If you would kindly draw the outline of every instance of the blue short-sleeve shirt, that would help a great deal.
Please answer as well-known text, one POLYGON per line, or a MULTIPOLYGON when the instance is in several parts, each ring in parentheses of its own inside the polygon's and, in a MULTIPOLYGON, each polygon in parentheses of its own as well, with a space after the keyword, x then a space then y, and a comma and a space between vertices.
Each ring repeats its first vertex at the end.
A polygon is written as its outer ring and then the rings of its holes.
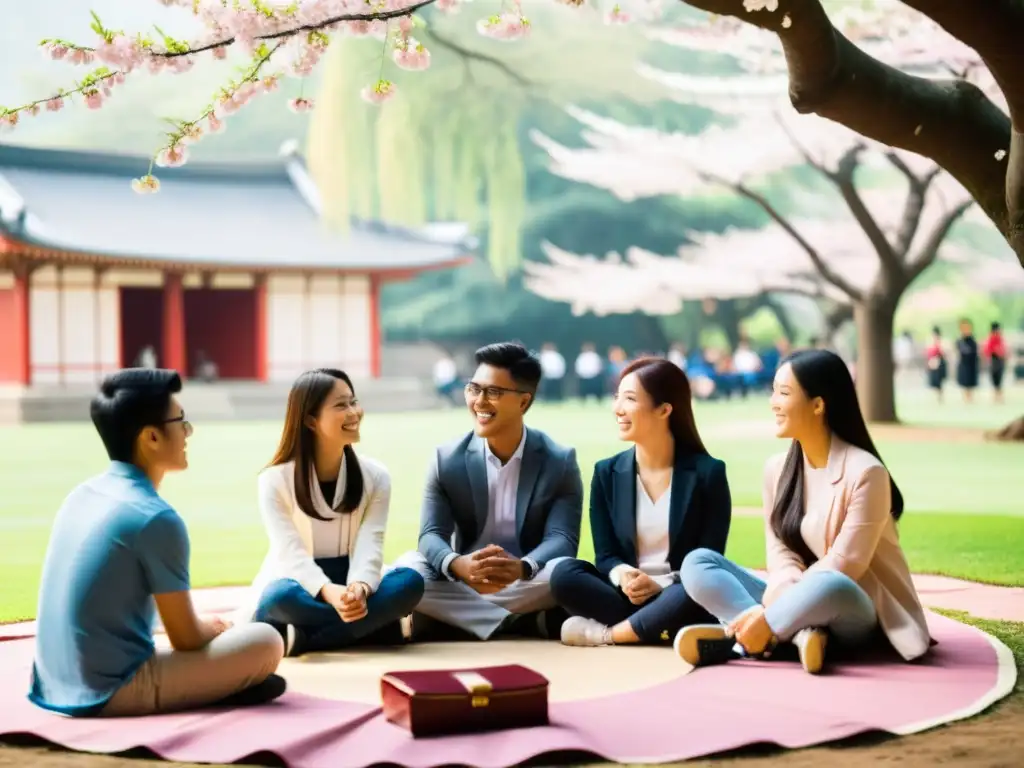
POLYGON ((70 493, 55 518, 43 568, 38 605, 36 646, 29 699, 38 706, 72 716, 95 715, 154 653, 153 632, 156 616, 154 595, 189 590, 189 540, 183 520, 158 494, 145 474, 132 465, 114 461, 108 471, 78 486, 70 493))

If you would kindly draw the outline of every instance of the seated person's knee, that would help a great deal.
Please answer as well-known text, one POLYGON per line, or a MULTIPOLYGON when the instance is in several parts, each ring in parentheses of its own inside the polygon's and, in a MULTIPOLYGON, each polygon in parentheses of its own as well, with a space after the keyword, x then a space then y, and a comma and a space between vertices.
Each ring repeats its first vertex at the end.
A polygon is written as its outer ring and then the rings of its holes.
POLYGON ((687 571, 692 571, 702 569, 710 565, 714 565, 718 563, 722 560, 722 555, 714 550, 707 548, 699 548, 693 550, 686 555, 681 563, 680 572, 685 584, 685 575, 687 571))

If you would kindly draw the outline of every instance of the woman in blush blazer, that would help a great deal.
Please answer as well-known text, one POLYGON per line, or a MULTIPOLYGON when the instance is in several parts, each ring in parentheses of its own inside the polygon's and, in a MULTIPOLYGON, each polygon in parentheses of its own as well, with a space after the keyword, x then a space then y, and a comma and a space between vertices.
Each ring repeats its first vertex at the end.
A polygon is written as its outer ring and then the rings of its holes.
POLYGON ((572 616, 562 624, 561 637, 564 644, 580 646, 670 642, 680 628, 692 622, 707 622, 711 617, 687 595, 677 571, 688 552, 701 547, 724 553, 731 520, 731 497, 724 463, 708 455, 695 426, 689 382, 681 368, 661 358, 643 358, 623 369, 614 404, 620 439, 634 443, 634 447, 596 464, 590 492, 590 519, 597 565, 580 560, 568 560, 555 568, 550 580, 553 597, 572 616))
POLYGON ((383 464, 357 455, 352 445, 358 441, 363 414, 348 376, 336 369, 318 369, 301 374, 290 391, 281 442, 270 465, 260 473, 258 484, 260 513, 269 538, 269 551, 252 587, 256 602, 249 617, 274 626, 284 637, 287 655, 339 649, 360 643, 401 642, 400 618, 412 613, 425 591, 421 575, 408 568, 391 569, 382 579, 383 546, 390 501, 390 477, 383 464))
POLYGON ((688 555, 682 566, 683 584, 692 596, 722 623, 684 628, 675 639, 676 652, 694 666, 745 656, 767 656, 780 641, 795 644, 804 669, 813 674, 822 670, 828 638, 853 649, 881 636, 907 661, 923 656, 932 644, 927 623, 895 525, 903 511, 903 498, 878 455, 862 415, 852 378, 843 360, 827 350, 808 350, 792 354, 777 370, 771 402, 778 437, 792 439, 788 453, 770 458, 764 472, 764 501, 768 578, 764 581, 712 551, 699 550, 688 555))

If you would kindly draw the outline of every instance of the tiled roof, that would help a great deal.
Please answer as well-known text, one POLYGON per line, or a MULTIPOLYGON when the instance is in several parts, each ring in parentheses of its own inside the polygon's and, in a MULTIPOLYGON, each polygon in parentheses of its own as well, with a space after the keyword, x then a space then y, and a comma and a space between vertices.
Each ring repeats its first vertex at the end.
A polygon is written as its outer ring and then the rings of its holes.
POLYGON ((429 268, 455 263, 476 246, 465 225, 457 223, 431 225, 417 231, 376 222, 354 221, 348 234, 329 230, 318 215, 319 196, 301 158, 292 150, 283 150, 280 160, 252 162, 193 162, 179 168, 156 168, 162 186, 157 194, 139 195, 130 188, 131 179, 144 173, 149 160, 134 156, 80 151, 43 149, 0 144, 0 233, 26 245, 112 259, 141 260, 185 266, 268 269, 291 268, 384 271, 429 268))

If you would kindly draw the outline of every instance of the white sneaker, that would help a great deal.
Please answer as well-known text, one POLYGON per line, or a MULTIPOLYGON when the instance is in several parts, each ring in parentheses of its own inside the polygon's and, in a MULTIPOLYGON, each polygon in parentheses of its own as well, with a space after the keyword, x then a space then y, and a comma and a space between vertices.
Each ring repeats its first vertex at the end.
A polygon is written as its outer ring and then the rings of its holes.
POLYGON ((819 674, 823 667, 828 636, 824 630, 812 628, 808 628, 798 631, 791 641, 797 648, 802 666, 809 674, 819 674))
POLYGON ((594 647, 612 645, 610 628, 594 620, 579 616, 574 616, 566 620, 561 626, 561 642, 566 645, 594 647))
POLYGON ((285 657, 291 657, 295 648, 296 640, 297 636, 296 629, 294 625, 289 624, 285 626, 286 633, 285 646, 285 657))

